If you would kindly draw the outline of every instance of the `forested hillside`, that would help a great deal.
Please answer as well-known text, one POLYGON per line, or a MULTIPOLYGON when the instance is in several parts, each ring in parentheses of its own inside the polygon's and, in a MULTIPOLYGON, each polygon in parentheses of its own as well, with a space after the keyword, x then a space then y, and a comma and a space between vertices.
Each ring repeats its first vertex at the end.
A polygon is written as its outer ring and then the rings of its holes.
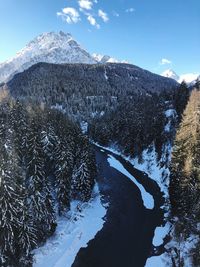
POLYGON ((188 258, 192 258, 192 266, 200 266, 200 242, 198 238, 200 234, 199 221, 200 223, 200 93, 199 88, 192 92, 188 103, 183 115, 179 128, 177 132, 172 155, 171 169, 170 186, 169 190, 172 212, 172 216, 174 223, 174 229, 172 236, 175 242, 175 247, 172 246, 172 256, 175 266, 188 266, 188 258), (195 245, 191 246, 194 242, 195 240, 195 245), (189 237, 191 241, 187 241, 189 237))
POLYGON ((161 92, 159 95, 155 94, 144 94, 120 101, 119 106, 114 111, 108 112, 101 116, 94 119, 89 128, 89 135, 98 142, 103 145, 107 145, 116 144, 124 154, 132 157, 141 156, 143 150, 147 148, 153 143, 159 158, 161 156, 163 145, 168 141, 172 141, 175 134, 175 127, 184 109, 188 99, 189 92, 185 83, 182 83, 176 90, 175 92, 161 92), (165 112, 168 109, 175 109, 179 117, 172 122, 173 129, 165 131, 165 127, 167 119, 165 112))
POLYGON ((94 156, 90 148, 87 138, 82 135, 78 127, 59 111, 49 109, 43 105, 41 106, 36 106, 32 104, 24 104, 17 101, 4 99, 1 103, 0 108, 0 207, 1 211, 0 216, 0 266, 5 267, 11 266, 12 267, 32 266, 32 249, 43 242, 55 231, 56 225, 56 216, 62 214, 69 209, 71 200, 76 199, 87 201, 90 197, 94 182, 96 171, 94 156))
POLYGON ((171 79, 162 77, 140 68, 133 65, 121 64, 92 65, 78 64, 68 64, 58 65, 54 64, 38 63, 22 73, 16 75, 5 87, 14 98, 30 98, 38 103, 43 102, 51 106, 55 106, 63 109, 67 115, 79 122, 83 120, 89 121, 95 117, 99 117, 107 111, 109 112, 116 109, 119 103, 136 98, 141 95, 147 96, 148 95, 164 93, 164 92, 171 93, 178 87, 178 83, 171 79))
POLYGON ((186 85, 179 86, 177 82, 171 79, 162 77, 142 69, 133 65, 123 64, 90 65, 78 64, 68 64, 58 65, 54 64, 38 63, 22 73, 18 74, 7 84, 1 87, 15 98, 26 99, 30 99, 39 105, 42 102, 47 104, 54 108, 58 109, 78 123, 87 122, 90 137, 102 144, 107 145, 115 142, 127 154, 134 156, 141 154, 142 150, 154 142, 158 151, 161 151, 162 144, 166 139, 166 133, 163 132, 166 121, 165 114, 165 110, 169 108, 176 108, 179 115, 183 109, 188 91, 186 85))

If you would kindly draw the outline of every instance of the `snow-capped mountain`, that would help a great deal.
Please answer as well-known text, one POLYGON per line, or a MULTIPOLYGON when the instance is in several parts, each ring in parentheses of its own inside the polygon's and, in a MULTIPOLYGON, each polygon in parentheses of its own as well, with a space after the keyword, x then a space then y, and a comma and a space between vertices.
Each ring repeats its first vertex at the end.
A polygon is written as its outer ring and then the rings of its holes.
POLYGON ((115 58, 111 57, 107 55, 103 55, 94 53, 93 55, 92 53, 92 55, 94 59, 95 60, 99 63, 103 64, 108 63, 127 63, 127 64, 130 62, 123 60, 124 61, 120 61, 115 58))
POLYGON ((170 69, 169 69, 165 71, 161 74, 161 76, 174 79, 174 80, 179 81, 180 77, 176 74, 176 72, 170 69))
POLYGON ((183 80, 184 81, 188 84, 190 85, 194 85, 196 81, 196 80, 200 78, 200 75, 195 73, 188 73, 186 74, 180 75, 179 83, 180 81, 180 84, 183 80))
POLYGON ((118 60, 107 55, 103 55, 94 53, 93 55, 92 53, 92 55, 94 59, 95 60, 99 63, 103 64, 108 63, 119 63, 119 62, 118 60))
POLYGON ((83 63, 92 64, 98 62, 85 50, 76 42, 70 34, 61 31, 58 33, 51 32, 42 34, 37 37, 28 44, 20 51, 16 55, 15 57, 5 62, 0 64, 0 83, 5 81, 11 77, 16 73, 20 72, 39 62, 54 63, 59 63, 57 64, 66 63, 83 63))
POLYGON ((191 85, 195 84, 195 82, 200 76, 199 74, 193 73, 189 73, 183 74, 179 76, 176 72, 170 69, 169 69, 165 71, 161 74, 161 76, 171 78, 175 80, 180 83, 184 81, 189 85, 191 85))

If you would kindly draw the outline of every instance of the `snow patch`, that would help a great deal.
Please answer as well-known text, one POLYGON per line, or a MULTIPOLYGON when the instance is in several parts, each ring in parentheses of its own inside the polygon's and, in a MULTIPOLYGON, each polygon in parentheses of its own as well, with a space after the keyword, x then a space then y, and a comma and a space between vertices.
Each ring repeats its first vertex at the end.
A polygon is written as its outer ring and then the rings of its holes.
POLYGON ((63 113, 67 112, 66 111, 63 107, 63 106, 57 103, 56 104, 51 106, 51 109, 54 109, 59 111, 63 113))
POLYGON ((145 266, 146 267, 162 267, 166 266, 165 262, 165 258, 163 257, 163 253, 161 256, 155 256, 148 258, 146 263, 145 266))
POLYGON ((107 81, 108 79, 106 68, 105 67, 104 76, 107 81))
POLYGON ((93 239, 97 233, 97 232, 101 230, 105 222, 103 218, 106 214, 106 209, 107 205, 102 205, 99 192, 98 186, 96 185, 93 192, 93 198, 87 203, 81 203, 77 201, 73 201, 71 204, 71 208, 65 217, 59 217, 57 221, 57 226, 55 234, 47 240, 47 241, 43 246, 38 248, 34 250, 34 262, 33 267, 42 267, 46 266, 51 267, 70 267, 73 263, 78 252, 82 247, 87 247, 89 241, 93 239))
POLYGON ((169 174, 168 163, 170 162, 171 156, 171 152, 172 148, 171 144, 166 144, 166 145, 163 149, 163 154, 161 159, 159 163, 157 160, 157 154, 153 145, 147 149, 143 151, 142 156, 142 163, 138 158, 130 159, 129 159, 136 169, 143 171, 149 175, 152 179, 156 181, 159 186, 161 190, 165 195, 167 198, 168 194, 169 178, 169 174), (161 166, 161 162, 166 162, 162 168, 161 166))
POLYGON ((151 194, 149 194, 139 182, 126 170, 120 162, 111 155, 109 155, 108 161, 111 167, 115 168, 116 169, 123 174, 133 181, 133 182, 139 189, 140 190, 144 205, 147 209, 153 209, 154 207, 154 200, 151 194))
POLYGON ((171 117, 175 117, 177 114, 175 109, 169 109, 165 111, 165 115, 167 118, 171 117))
POLYGON ((93 112, 91 114, 92 119, 93 118, 97 117, 101 117, 106 113, 103 111, 99 112, 97 111, 93 112))
POLYGON ((86 134, 88 130, 88 122, 84 121, 83 120, 80 124, 81 130, 83 134, 86 134))
POLYGON ((169 232, 170 230, 170 224, 168 223, 166 223, 165 226, 158 227, 155 229, 153 241, 153 245, 155 246, 159 246, 163 244, 163 240, 169 232))

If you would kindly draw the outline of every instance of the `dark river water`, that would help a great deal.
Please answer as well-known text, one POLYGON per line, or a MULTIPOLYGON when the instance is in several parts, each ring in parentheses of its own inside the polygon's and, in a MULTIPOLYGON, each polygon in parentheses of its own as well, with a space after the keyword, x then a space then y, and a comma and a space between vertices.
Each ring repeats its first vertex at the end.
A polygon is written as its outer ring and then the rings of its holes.
POLYGON ((89 241, 87 248, 81 248, 77 255, 72 267, 144 267, 146 261, 152 250, 152 241, 156 227, 162 224, 163 220, 163 212, 160 207, 163 205, 164 201, 162 194, 157 184, 145 173, 136 169, 128 162, 119 156, 117 156, 105 150, 95 147, 96 155, 96 160, 99 170, 97 180, 101 195, 102 202, 109 204, 103 228, 98 232, 93 240, 89 241), (131 180, 115 169, 111 167, 107 161, 109 154, 113 155, 144 187, 153 197, 155 202, 153 210, 149 210, 144 207, 140 191, 136 185, 131 180))

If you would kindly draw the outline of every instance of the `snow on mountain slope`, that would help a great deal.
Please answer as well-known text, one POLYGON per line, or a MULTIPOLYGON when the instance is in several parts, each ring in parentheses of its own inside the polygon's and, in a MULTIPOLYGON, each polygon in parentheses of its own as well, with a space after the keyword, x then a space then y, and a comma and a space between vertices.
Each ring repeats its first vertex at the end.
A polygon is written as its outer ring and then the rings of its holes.
POLYGON ((130 62, 123 60, 125 61, 120 61, 107 55, 102 55, 94 53, 93 55, 92 53, 92 55, 94 59, 95 60, 99 63, 103 64, 108 63, 127 63, 127 64, 130 62))
POLYGON ((59 32, 60 33, 48 32, 40 35, 33 40, 17 53, 15 57, 5 62, 0 64, 0 83, 5 81, 11 77, 16 73, 20 72, 30 67, 35 64, 40 62, 53 63, 59 63, 57 64, 66 63, 85 63, 90 64, 97 63, 97 61, 75 41, 71 35, 67 33, 59 32))
POLYGON ((180 76, 176 74, 176 72, 170 69, 169 69, 165 71, 161 74, 161 76, 171 78, 175 80, 180 83, 184 81, 188 84, 190 85, 194 84, 197 78, 200 77, 200 75, 196 73, 188 73, 180 75, 180 76))
POLYGON ((173 70, 169 69, 165 71, 161 74, 161 76, 171 78, 177 81, 179 81, 180 78, 173 70))
POLYGON ((188 73, 186 74, 180 75, 179 83, 180 81, 180 84, 183 80, 184 81, 188 84, 194 84, 197 78, 200 77, 200 75, 195 73, 188 73))
POLYGON ((93 54, 92 55, 94 59, 95 60, 99 63, 103 64, 108 63, 119 63, 119 62, 118 60, 107 55, 104 55, 96 54, 95 53, 93 54))

